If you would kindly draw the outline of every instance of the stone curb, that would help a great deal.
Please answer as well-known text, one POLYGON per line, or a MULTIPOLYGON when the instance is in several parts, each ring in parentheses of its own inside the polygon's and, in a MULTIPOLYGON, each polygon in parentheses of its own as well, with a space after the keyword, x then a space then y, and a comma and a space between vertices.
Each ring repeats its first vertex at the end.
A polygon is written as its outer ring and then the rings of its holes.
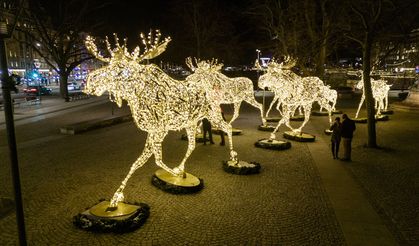
POLYGON ((100 128, 101 128, 117 124, 125 122, 132 120, 132 116, 129 114, 130 115, 114 116, 86 121, 80 122, 62 127, 60 129, 60 133, 64 134, 73 135, 100 128))

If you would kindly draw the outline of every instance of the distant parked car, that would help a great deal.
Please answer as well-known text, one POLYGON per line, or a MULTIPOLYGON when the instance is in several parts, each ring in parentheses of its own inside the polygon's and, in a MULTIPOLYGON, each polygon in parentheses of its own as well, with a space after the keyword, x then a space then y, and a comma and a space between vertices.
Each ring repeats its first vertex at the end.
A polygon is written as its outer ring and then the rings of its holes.
POLYGON ((27 95, 52 95, 52 89, 44 86, 28 86, 22 90, 27 95))
POLYGON ((79 90, 81 90, 81 87, 78 83, 74 82, 68 82, 68 91, 79 90))

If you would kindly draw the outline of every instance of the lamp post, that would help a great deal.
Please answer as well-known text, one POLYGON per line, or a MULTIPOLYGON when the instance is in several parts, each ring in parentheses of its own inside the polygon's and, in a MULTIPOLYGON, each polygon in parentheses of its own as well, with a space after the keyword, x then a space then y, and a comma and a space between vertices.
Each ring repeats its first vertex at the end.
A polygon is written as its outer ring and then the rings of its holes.
MULTIPOLYGON (((263 114, 265 118, 265 88, 263 88, 263 102, 262 100, 263 114)), ((257 63, 261 62, 260 61, 260 57, 261 51, 258 49, 256 49, 257 57, 257 63)), ((257 70, 257 78, 259 81, 259 70, 257 70)))
POLYGON ((2 87, 4 108, 5 117, 10 159, 11 163, 11 168, 13 183, 16 212, 16 216, 18 231, 20 245, 27 245, 26 238, 25 228, 23 207, 21 191, 19 170, 18 163, 16 141, 14 123, 11 95, 11 92, 15 87, 14 83, 8 74, 7 59, 6 54, 5 39, 11 37, 12 30, 9 34, 6 22, 0 21, 0 63, 2 87))

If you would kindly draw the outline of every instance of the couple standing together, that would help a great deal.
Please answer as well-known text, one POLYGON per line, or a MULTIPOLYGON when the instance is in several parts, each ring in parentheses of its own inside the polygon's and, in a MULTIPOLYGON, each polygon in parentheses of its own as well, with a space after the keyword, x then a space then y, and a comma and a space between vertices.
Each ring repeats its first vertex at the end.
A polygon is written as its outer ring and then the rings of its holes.
POLYGON ((331 148, 334 159, 339 159, 338 152, 339 154, 339 148, 341 140, 343 144, 343 158, 340 160, 347 161, 351 161, 351 144, 353 136, 353 133, 356 129, 355 123, 353 120, 349 119, 347 115, 343 113, 342 118, 343 120, 341 124, 339 117, 336 117, 334 124, 329 128, 332 132, 331 137, 331 148))

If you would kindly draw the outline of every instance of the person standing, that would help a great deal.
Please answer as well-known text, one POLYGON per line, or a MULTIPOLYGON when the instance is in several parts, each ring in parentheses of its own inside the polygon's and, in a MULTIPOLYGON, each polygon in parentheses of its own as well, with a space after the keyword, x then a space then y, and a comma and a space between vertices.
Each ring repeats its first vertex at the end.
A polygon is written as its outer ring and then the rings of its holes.
POLYGON ((202 121, 203 127, 203 137, 204 145, 206 145, 207 137, 206 139, 207 132, 209 138, 210 144, 214 144, 214 142, 212 136, 212 127, 210 121, 206 118, 205 117, 202 121))
POLYGON ((347 114, 343 114, 342 117, 343 120, 341 130, 341 137, 343 145, 343 151, 344 151, 342 160, 345 161, 351 161, 351 144, 353 136, 353 133, 356 129, 355 122, 348 117, 347 114))
POLYGON ((331 138, 331 147, 333 158, 334 159, 339 159, 338 155, 341 138, 341 126, 340 117, 336 117, 335 120, 334 124, 330 127, 330 131, 332 131, 331 138))

